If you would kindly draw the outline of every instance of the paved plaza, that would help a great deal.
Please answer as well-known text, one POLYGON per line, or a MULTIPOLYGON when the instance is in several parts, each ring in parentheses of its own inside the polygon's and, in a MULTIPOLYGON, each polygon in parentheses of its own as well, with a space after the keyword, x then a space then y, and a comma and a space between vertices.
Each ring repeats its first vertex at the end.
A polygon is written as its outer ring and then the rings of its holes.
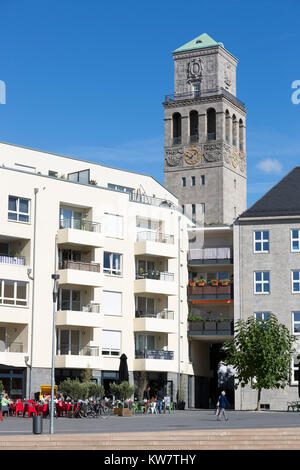
MULTIPOLYGON (((170 414, 144 415, 135 415, 127 417, 112 416, 106 419, 96 418, 54 418, 54 434, 123 433, 141 433, 146 432, 151 433, 177 431, 227 429, 227 430, 242 429, 273 428, 300 428, 300 412, 280 412, 264 411, 260 412, 250 411, 236 411, 230 410, 226 412, 229 418, 228 422, 223 421, 218 422, 215 417, 214 410, 187 410, 183 411, 176 411, 170 414)), ((20 417, 5 417, 3 422, 0 421, 0 435, 25 435, 32 434, 33 426, 33 419, 20 417)), ((43 420, 43 434, 48 434, 50 427, 50 419, 47 418, 43 420)))

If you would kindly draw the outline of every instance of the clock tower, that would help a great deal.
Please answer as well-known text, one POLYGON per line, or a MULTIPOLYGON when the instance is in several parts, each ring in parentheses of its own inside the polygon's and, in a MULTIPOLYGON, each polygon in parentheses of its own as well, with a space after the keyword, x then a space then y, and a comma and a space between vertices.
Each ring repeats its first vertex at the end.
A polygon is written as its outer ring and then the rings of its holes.
POLYGON ((225 49, 222 43, 217 42, 206 34, 203 34, 173 52, 174 64, 174 94, 166 96, 164 106, 165 135, 164 154, 164 164, 165 186, 178 197, 183 212, 199 223, 212 224, 231 224, 236 217, 246 209, 246 112, 244 104, 236 97, 236 73, 237 59, 225 49))

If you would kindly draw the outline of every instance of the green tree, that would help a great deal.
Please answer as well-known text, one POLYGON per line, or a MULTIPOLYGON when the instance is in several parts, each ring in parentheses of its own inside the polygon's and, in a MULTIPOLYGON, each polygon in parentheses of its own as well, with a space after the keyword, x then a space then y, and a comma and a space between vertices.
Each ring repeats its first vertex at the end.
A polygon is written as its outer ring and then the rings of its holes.
POLYGON ((291 356, 295 351, 294 344, 296 340, 285 325, 279 323, 277 318, 274 314, 270 314, 268 320, 260 321, 253 316, 245 320, 238 320, 235 325, 235 333, 233 341, 224 341, 223 350, 226 355, 224 364, 233 366, 235 370, 236 388, 240 385, 243 388, 250 383, 251 388, 258 391, 257 406, 256 410, 260 410, 261 392, 264 389, 274 389, 285 388, 289 380, 291 372, 291 356))

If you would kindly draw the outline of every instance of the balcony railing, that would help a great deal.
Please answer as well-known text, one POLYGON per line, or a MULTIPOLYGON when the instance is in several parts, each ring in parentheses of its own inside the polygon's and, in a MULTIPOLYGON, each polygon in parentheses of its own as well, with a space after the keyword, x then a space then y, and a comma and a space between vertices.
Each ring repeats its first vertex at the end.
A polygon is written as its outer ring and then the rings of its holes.
POLYGON ((57 356, 65 355, 86 356, 99 356, 99 347, 95 346, 83 346, 76 344, 72 344, 71 346, 67 345, 58 345, 58 349, 56 353, 57 356))
POLYGON ((233 299, 233 284, 226 285, 228 286, 222 285, 214 286, 208 285, 202 286, 204 287, 196 286, 194 287, 188 286, 188 290, 187 292, 189 300, 229 300, 233 299))
POLYGON ((81 262, 77 261, 64 260, 59 262, 59 269, 68 269, 84 271, 96 272, 100 272, 100 264, 98 263, 81 262))
POLYGON ((189 333, 192 335, 194 334, 199 335, 208 335, 212 336, 229 335, 233 335, 234 331, 234 322, 231 320, 217 321, 211 320, 209 321, 189 321, 188 324, 189 333))
POLYGON ((100 313, 100 304, 96 303, 92 303, 85 305, 81 305, 81 301, 72 301, 72 305, 69 301, 62 301, 60 307, 59 305, 59 310, 62 311, 79 311, 83 312, 100 313))
POLYGON ((141 272, 141 271, 138 273, 136 273, 136 279, 149 279, 165 281, 174 281, 174 275, 173 273, 165 272, 151 271, 145 272, 141 272))
POLYGON ((24 351, 24 344, 21 342, 7 342, 0 340, 0 352, 19 353, 23 353, 24 351))
POLYGON ((136 241, 151 241, 155 242, 162 243, 174 244, 174 236, 172 235, 167 235, 167 234, 149 231, 143 231, 141 232, 137 232, 136 237, 136 241))
POLYGON ((71 229, 75 229, 93 232, 97 232, 100 233, 101 231, 101 224, 96 222, 93 222, 88 220, 76 218, 64 218, 60 220, 60 226, 59 224, 60 229, 67 228, 71 229))
POLYGON ((213 264, 223 260, 227 263, 232 260, 233 256, 232 247, 217 247, 215 248, 198 248, 190 249, 188 253, 188 260, 191 261, 197 260, 201 262, 201 264, 213 264))
POLYGON ((174 352, 172 351, 158 350, 136 350, 135 353, 135 358, 138 359, 150 359, 169 360, 173 360, 174 358, 174 352))
POLYGON ((188 100, 196 98, 204 98, 208 96, 218 95, 222 95, 228 99, 233 103, 241 108, 245 109, 245 104, 235 96, 222 87, 217 87, 213 89, 200 90, 195 93, 195 91, 188 92, 184 93, 178 93, 167 95, 165 97, 165 103, 171 103, 175 101, 188 100))
POLYGON ((135 317, 138 318, 148 318, 165 319, 169 319, 173 320, 174 318, 174 311, 168 310, 169 309, 165 309, 160 312, 152 313, 144 312, 140 310, 138 311, 136 311, 135 317))
POLYGON ((21 256, 9 256, 4 254, 0 254, 0 263, 6 264, 19 265, 24 266, 25 264, 25 257, 21 256))
POLYGON ((153 197, 143 194, 139 191, 132 191, 129 195, 129 199, 131 202, 135 202, 160 207, 167 208, 175 210, 178 209, 176 205, 172 202, 170 200, 153 197))

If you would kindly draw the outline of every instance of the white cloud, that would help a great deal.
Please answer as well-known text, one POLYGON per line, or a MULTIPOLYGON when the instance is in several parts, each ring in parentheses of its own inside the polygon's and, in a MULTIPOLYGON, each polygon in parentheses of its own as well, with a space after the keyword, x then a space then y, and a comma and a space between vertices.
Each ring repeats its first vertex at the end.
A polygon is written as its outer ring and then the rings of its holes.
POLYGON ((259 169, 265 173, 271 174, 270 173, 280 174, 282 171, 283 167, 281 163, 276 159, 268 158, 259 162, 256 166, 259 169))

